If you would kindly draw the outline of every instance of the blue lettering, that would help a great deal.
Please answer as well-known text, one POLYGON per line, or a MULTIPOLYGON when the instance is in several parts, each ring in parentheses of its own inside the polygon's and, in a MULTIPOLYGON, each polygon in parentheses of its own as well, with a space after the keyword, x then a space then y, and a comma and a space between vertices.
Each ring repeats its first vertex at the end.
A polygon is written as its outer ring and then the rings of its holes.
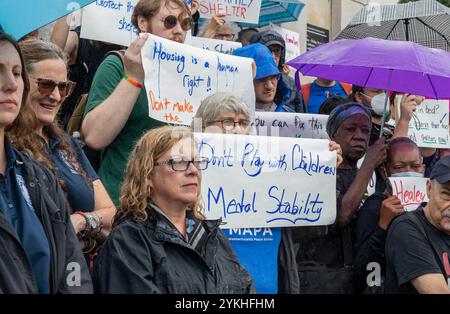
POLYGON ((256 197, 256 192, 253 193, 252 199, 250 202, 246 202, 245 197, 245 189, 242 190, 241 198, 240 200, 232 199, 228 201, 226 200, 223 189, 221 186, 215 196, 214 192, 208 187, 207 205, 208 203, 208 211, 211 211, 212 204, 211 199, 217 205, 222 206, 223 217, 225 218, 229 215, 236 214, 241 214, 254 213, 258 211, 255 207, 256 197))
POLYGON ((224 149, 224 152, 222 156, 215 155, 215 151, 214 147, 209 144, 203 139, 202 139, 199 144, 198 149, 199 153, 203 156, 208 158, 208 166, 211 165, 220 167, 233 167, 234 165, 233 161, 234 157, 230 148, 227 153, 224 149))
POLYGON ((255 177, 259 175, 261 172, 265 162, 260 159, 258 149, 255 150, 255 146, 251 143, 247 143, 245 146, 241 163, 242 168, 243 167, 244 171, 247 175, 251 177, 255 177), (257 167, 256 172, 252 173, 251 173, 245 168, 245 164, 247 156, 251 158, 249 165, 252 167, 257 167))
POLYGON ((181 55, 179 55, 175 52, 176 53, 170 53, 164 50, 163 48, 163 44, 161 43, 160 42, 158 47, 158 43, 155 43, 153 49, 153 59, 157 59, 159 62, 165 60, 171 62, 176 62, 178 63, 177 68, 177 72, 181 74, 184 70, 185 66, 185 56, 181 55))
POLYGON ((310 151, 308 155, 305 155, 304 150, 297 144, 295 144, 292 149, 292 170, 296 170, 300 169, 310 176, 314 174, 318 174, 322 173, 328 175, 335 176, 336 171, 335 167, 330 167, 321 164, 319 154, 315 154, 315 159, 310 151))
POLYGON ((323 201, 320 200, 320 193, 317 193, 316 197, 312 198, 310 193, 307 194, 306 200, 302 200, 298 203, 298 192, 295 192, 291 200, 286 199, 285 196, 286 192, 284 188, 281 190, 276 186, 271 186, 268 191, 268 196, 276 202, 276 207, 272 210, 266 211, 266 213, 277 216, 274 218, 267 221, 267 223, 279 220, 285 220, 290 222, 293 224, 300 220, 311 222, 315 222, 319 220, 321 216, 323 201))
POLYGON ((199 76, 194 76, 184 75, 183 80, 183 87, 189 87, 188 92, 190 96, 192 96, 194 87, 195 88, 199 88, 202 81, 205 81, 199 76))
POLYGON ((97 0, 96 2, 96 6, 97 6, 114 10, 116 10, 120 11, 123 5, 121 2, 117 2, 112 0, 97 0))

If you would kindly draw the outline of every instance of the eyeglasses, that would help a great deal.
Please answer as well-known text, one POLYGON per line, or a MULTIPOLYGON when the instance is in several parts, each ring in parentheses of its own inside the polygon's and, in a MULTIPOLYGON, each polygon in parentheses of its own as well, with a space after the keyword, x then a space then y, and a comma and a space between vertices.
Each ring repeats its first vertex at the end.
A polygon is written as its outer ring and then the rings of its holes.
POLYGON ((73 90, 76 85, 76 83, 71 81, 65 81, 59 82, 54 80, 41 78, 34 78, 37 82, 38 87, 38 91, 43 95, 48 96, 54 91, 55 87, 58 87, 58 90, 62 98, 70 96, 70 95, 73 91, 73 90))
POLYGON ((204 157, 198 158, 199 159, 188 160, 182 157, 174 157, 171 159, 163 161, 159 161, 155 163, 156 167, 158 165, 167 164, 171 166, 174 171, 186 171, 191 163, 199 170, 205 170, 207 167, 209 162, 208 158, 204 157))
POLYGON ((222 119, 224 120, 219 120, 211 121, 211 123, 216 123, 220 122, 222 124, 222 128, 227 131, 232 130, 235 128, 236 124, 240 126, 239 127, 243 129, 247 129, 250 125, 251 124, 250 120, 243 120, 235 121, 232 119, 222 119))
POLYGON ((234 39, 234 34, 215 34, 214 37, 214 39, 224 40, 231 41, 234 39))
POLYGON ((192 17, 188 17, 180 20, 176 17, 177 16, 172 15, 168 15, 164 20, 162 20, 166 29, 171 29, 175 27, 177 24, 179 20, 180 23, 181 27, 184 31, 188 31, 192 28, 194 23, 192 17))

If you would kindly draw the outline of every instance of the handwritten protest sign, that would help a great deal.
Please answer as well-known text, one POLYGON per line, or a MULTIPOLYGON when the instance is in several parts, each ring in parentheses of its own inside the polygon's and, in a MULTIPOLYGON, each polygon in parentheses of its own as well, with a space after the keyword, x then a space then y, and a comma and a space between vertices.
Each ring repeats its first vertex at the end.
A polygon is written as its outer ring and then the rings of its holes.
POLYGON ((226 19, 230 21, 241 22, 252 24, 258 24, 259 20, 260 11, 261 5, 261 0, 199 0, 199 8, 198 10, 201 16, 207 18, 211 18, 215 15, 220 14, 226 15, 226 19))
POLYGON ((185 44, 200 48, 206 50, 214 51, 220 53, 228 54, 232 54, 234 50, 242 47, 242 44, 238 42, 227 41, 207 38, 201 37, 190 36, 186 36, 185 44))
POLYGON ((419 205, 424 202, 428 202, 428 199, 426 191, 426 186, 427 178, 413 177, 391 177, 389 178, 392 189, 392 194, 399 198, 406 211, 411 211, 416 210, 419 205))
POLYGON ((75 1, 71 0, 46 0, 45 3, 39 2, 35 0, 21 0, 19 1, 1 1, 0 18, 0 26, 5 32, 13 36, 17 40, 29 33, 41 27, 51 23, 60 18, 80 9, 93 1, 94 0, 79 0, 75 1))
POLYGON ((252 72, 252 59, 223 54, 188 46, 152 35, 150 35, 141 51, 145 74, 145 84, 148 100, 150 117, 168 123, 190 125, 193 117, 202 100, 208 96, 217 92, 229 92, 242 97, 249 107, 254 111, 255 99, 252 72))
POLYGON ((129 46, 132 41, 137 37, 136 29, 131 23, 131 18, 134 8, 138 1, 139 0, 98 0, 93 3, 85 7, 83 11, 80 37, 83 38, 101 41, 125 46, 129 46))
POLYGON ((318 225, 330 225, 336 220, 336 153, 328 150, 328 140, 265 137, 263 136, 196 133, 199 154, 209 159, 208 168, 202 172, 202 194, 206 216, 211 219, 222 218, 226 223, 225 228, 246 228, 318 225))
POLYGON ((278 112, 256 112, 255 115, 254 126, 258 135, 287 137, 304 138, 327 139, 329 138, 326 132, 326 126, 328 115, 309 114, 278 112))
POLYGON ((270 24, 270 28, 278 33, 284 38, 286 46, 285 49, 286 51, 285 60, 288 61, 293 59, 300 55, 300 38, 298 33, 278 26, 273 24, 270 24))
POLYGON ((425 99, 421 105, 417 107, 412 119, 409 124, 408 134, 409 138, 415 142, 419 147, 423 147, 446 148, 450 147, 449 138, 449 100, 441 100, 425 99))

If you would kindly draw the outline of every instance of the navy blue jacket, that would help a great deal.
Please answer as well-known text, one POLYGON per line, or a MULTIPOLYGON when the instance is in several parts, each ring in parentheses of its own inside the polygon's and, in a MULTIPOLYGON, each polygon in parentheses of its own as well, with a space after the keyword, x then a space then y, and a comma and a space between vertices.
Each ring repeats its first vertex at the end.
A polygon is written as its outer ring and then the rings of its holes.
MULTIPOLYGON (((84 259, 77 236, 70 220, 70 216, 66 199, 57 179, 49 170, 19 151, 14 150, 18 161, 23 162, 24 178, 32 204, 48 238, 51 252, 50 293, 93 293, 93 288, 88 268, 84 259)), ((2 213, 0 215, 0 293, 18 294, 31 293, 38 293, 37 285, 33 276, 32 270, 18 236, 13 227, 2 213)))

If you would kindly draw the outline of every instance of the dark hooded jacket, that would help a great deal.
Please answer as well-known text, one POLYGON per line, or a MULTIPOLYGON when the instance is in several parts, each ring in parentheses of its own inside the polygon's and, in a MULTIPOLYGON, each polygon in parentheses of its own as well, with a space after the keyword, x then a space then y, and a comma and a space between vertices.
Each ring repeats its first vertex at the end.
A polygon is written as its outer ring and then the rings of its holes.
POLYGON ((96 261, 93 278, 96 292, 101 293, 152 293, 175 294, 246 294, 255 292, 255 287, 249 273, 242 267, 224 234, 219 228, 220 220, 205 220, 201 221, 195 218, 191 211, 187 211, 187 233, 192 234, 185 240, 173 225, 157 207, 152 206, 147 211, 149 218, 143 222, 136 222, 127 218, 117 225, 104 244, 96 261))
MULTIPOLYGON (((28 191, 34 209, 45 230, 49 243, 51 254, 50 287, 50 293, 92 293, 93 289, 89 271, 82 253, 79 242, 71 222, 68 206, 63 192, 57 179, 44 167, 24 154, 14 150, 18 162, 23 163, 25 185, 28 191)), ((0 210, 0 294, 17 294, 38 293, 37 283, 34 278, 31 267, 24 249, 14 228, 0 210)))
MULTIPOLYGON (((298 92, 294 79, 288 75, 282 74, 277 87, 277 92, 274 100, 277 105, 277 111, 306 113, 307 109, 300 91, 298 92)), ((278 67, 281 72, 285 62, 286 49, 285 48, 285 41, 279 33, 271 30, 259 32, 252 36, 251 43, 260 43, 268 47, 274 44, 278 45, 282 47, 282 51, 278 67)))

